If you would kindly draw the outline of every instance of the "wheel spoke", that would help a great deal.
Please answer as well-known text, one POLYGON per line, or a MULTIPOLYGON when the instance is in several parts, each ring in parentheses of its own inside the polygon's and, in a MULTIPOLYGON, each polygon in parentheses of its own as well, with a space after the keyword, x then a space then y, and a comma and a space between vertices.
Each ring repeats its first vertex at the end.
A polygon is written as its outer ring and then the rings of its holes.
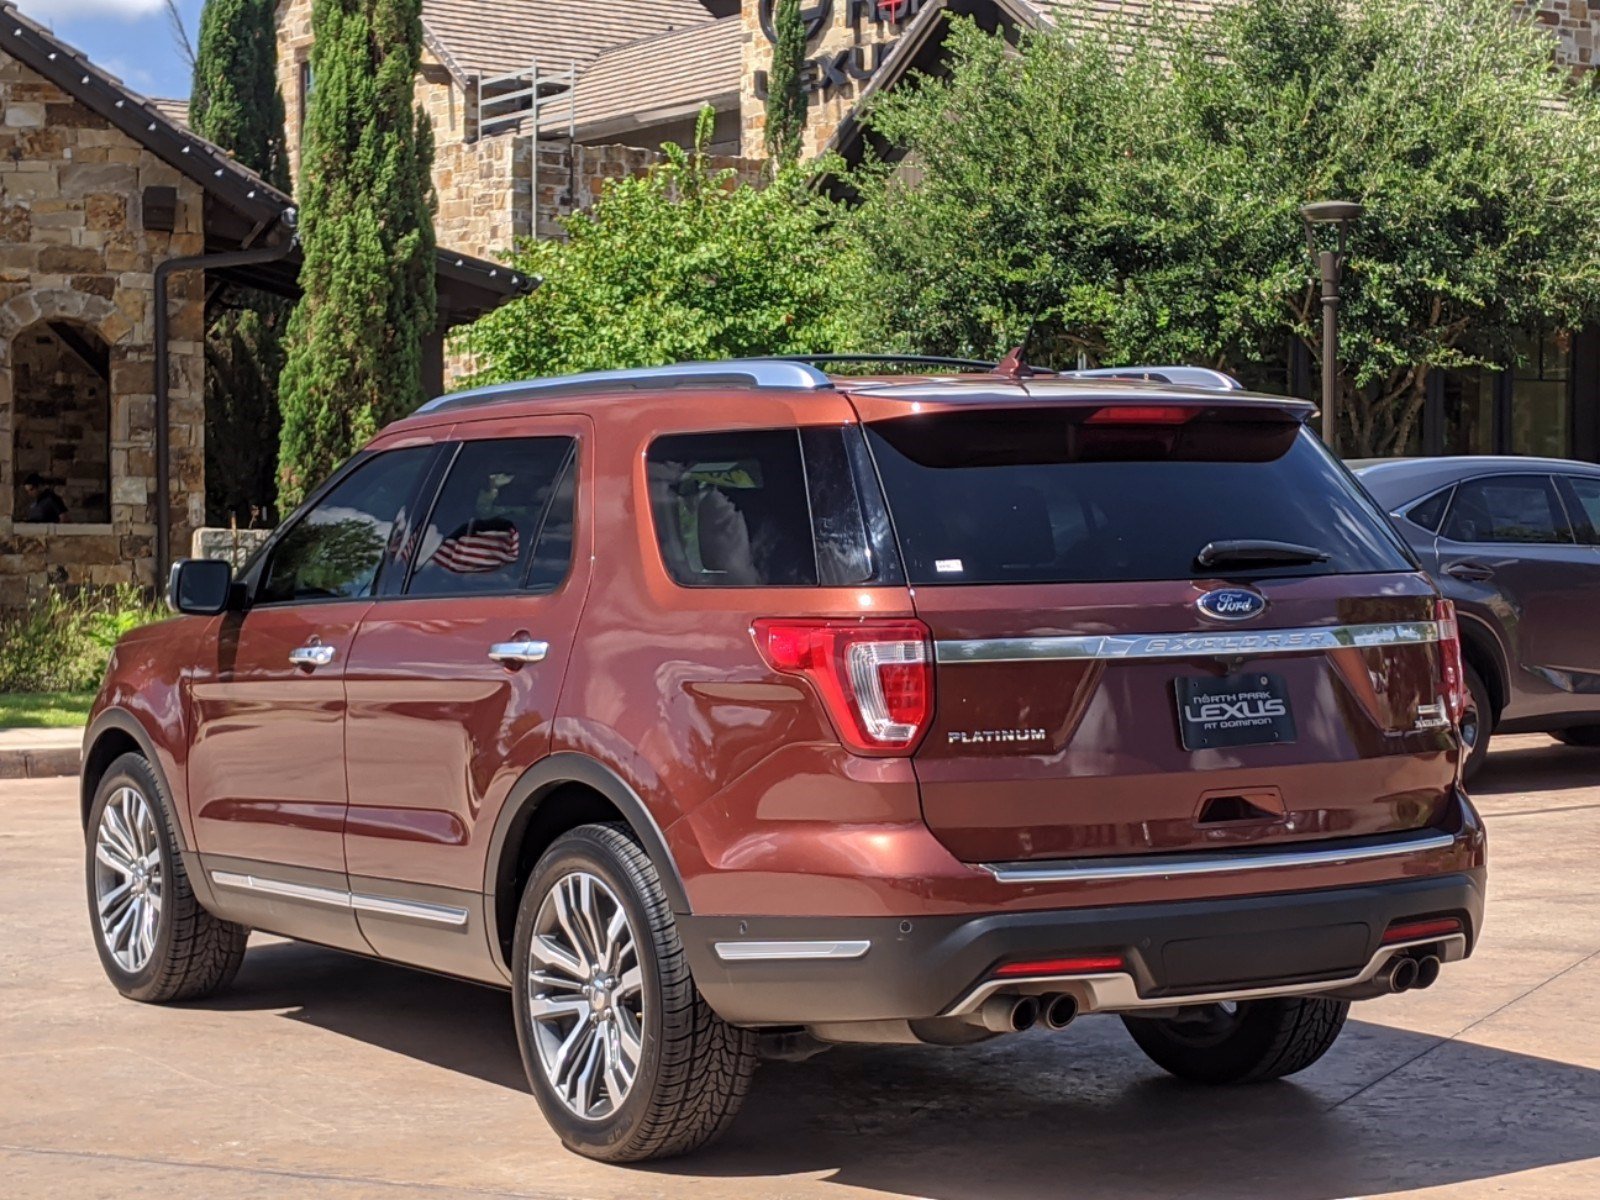
POLYGON ((581 922, 577 919, 569 885, 572 876, 560 881, 552 895, 555 902, 555 914, 572 950, 582 965, 578 973, 579 978, 587 978, 595 965, 595 957, 578 931, 581 922))
POLYGON ((593 876, 582 874, 577 877, 578 902, 575 922, 586 942, 589 961, 597 967, 603 968, 605 961, 604 950, 605 942, 600 932, 597 916, 593 876))
POLYGON ((127 903, 133 885, 131 880, 126 878, 124 882, 109 890, 104 892, 97 897, 97 905, 102 921, 107 921, 120 912, 123 905, 127 903))
POLYGON ((530 983, 533 987, 543 989, 560 989, 577 992, 584 986, 579 982, 564 975, 558 975, 539 970, 532 970, 529 974, 530 983))
POLYGON ((628 1075, 630 1082, 642 1056, 642 1039, 639 1027, 632 1012, 624 1008, 617 1011, 616 1029, 618 1037, 618 1046, 627 1064, 629 1064, 628 1075))
POLYGON ((642 968, 636 964, 621 973, 617 988, 617 994, 619 998, 642 994, 643 979, 642 968))
POLYGON ((598 1027, 589 1040, 583 1060, 583 1065, 575 1080, 573 1098, 580 1113, 586 1116, 591 1115, 596 1107, 596 1091, 600 1078, 604 1052, 603 1041, 598 1027))
POLYGON ((95 908, 103 945, 119 966, 132 973, 142 970, 154 955, 160 930, 162 879, 156 807, 135 788, 126 785, 114 791, 103 806, 95 834, 94 861, 95 908))
POLYGON ((531 941, 530 952, 534 959, 544 966, 562 972, 580 982, 586 980, 587 974, 584 966, 574 954, 557 943, 549 935, 536 935, 531 941))
POLYGON ((631 1086, 633 1071, 624 1061, 617 1024, 613 1023, 605 1030, 605 1082, 614 1109, 627 1094, 631 1086))
POLYGON ((103 841, 113 846, 130 862, 140 857, 139 851, 133 836, 126 823, 124 812, 120 807, 107 805, 102 824, 103 841))
POLYGON ((533 1020, 547 1020, 576 1016, 581 1020, 586 1019, 590 1008, 588 1000, 583 998, 556 998, 540 996, 534 996, 529 998, 529 1013, 533 1020))
POLYGON ((109 839, 100 839, 96 845, 96 858, 100 863, 117 872, 125 878, 131 877, 134 866, 132 861, 124 857, 120 848, 115 846, 109 839))

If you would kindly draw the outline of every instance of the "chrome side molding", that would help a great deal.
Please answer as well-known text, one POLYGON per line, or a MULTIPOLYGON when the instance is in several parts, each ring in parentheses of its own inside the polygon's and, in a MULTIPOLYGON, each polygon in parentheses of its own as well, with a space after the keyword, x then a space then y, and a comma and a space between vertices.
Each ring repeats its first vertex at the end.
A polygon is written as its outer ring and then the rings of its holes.
POLYGON ((464 928, 468 921, 468 910, 458 907, 320 887, 250 874, 213 869, 210 873, 211 881, 220 887, 335 907, 464 928))
POLYGON ((941 664, 1076 660, 1150 660, 1201 657, 1250 657, 1434 643, 1442 639, 1439 623, 1431 621, 1219 632, 1023 637, 936 641, 935 658, 941 664))
POLYGON ((870 940, 817 941, 783 940, 779 941, 722 941, 714 943, 714 949, 719 959, 726 962, 751 961, 776 961, 818 959, 853 959, 863 957, 871 947, 870 940))
POLYGON ((1185 855, 1132 856, 1127 859, 1058 860, 981 865, 1000 882, 1011 884, 1070 883, 1168 879, 1202 875, 1225 875, 1260 871, 1338 865, 1376 860, 1450 848, 1457 839, 1453 833, 1431 832, 1358 846, 1287 849, 1270 852, 1243 852, 1185 855))

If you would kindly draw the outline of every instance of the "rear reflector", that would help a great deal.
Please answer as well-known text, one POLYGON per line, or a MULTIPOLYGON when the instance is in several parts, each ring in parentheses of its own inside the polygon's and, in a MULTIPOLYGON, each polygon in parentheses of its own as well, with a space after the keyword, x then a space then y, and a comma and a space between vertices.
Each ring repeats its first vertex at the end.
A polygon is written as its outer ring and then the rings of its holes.
POLYGON ((1004 964, 993 971, 994 977, 1049 976, 1117 972, 1126 970, 1124 959, 1116 955, 1104 955, 1027 961, 1004 964))
POLYGON ((1392 924, 1384 934, 1382 939, 1383 945, 1451 935, 1460 933, 1464 929, 1461 920, 1457 918, 1433 918, 1392 924))
POLYGON ((762 618, 752 624, 759 653, 773 670, 807 677, 817 689, 841 741, 858 753, 880 756, 910 754, 928 728, 933 710, 933 655, 929 629, 917 620, 804 621, 762 618))
POLYGON ((1439 656, 1439 690, 1452 723, 1459 723, 1465 712, 1469 696, 1465 678, 1458 622, 1453 602, 1444 598, 1438 604, 1438 623, 1440 627, 1439 656))
POLYGON ((1088 417, 1085 423, 1091 425, 1156 426, 1171 426, 1184 424, 1200 415, 1203 409, 1193 406, 1171 405, 1116 405, 1099 408, 1088 417))

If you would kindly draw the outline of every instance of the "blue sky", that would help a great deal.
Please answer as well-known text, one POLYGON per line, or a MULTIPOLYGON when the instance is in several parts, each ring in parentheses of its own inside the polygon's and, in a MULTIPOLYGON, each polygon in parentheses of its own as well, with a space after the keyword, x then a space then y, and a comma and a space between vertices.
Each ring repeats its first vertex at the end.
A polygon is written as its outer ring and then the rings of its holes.
MULTIPOLYGON (((18 7, 29 17, 50 27, 58 36, 86 54, 97 65, 121 78, 131 88, 148 96, 186 98, 190 92, 190 68, 178 48, 163 0, 17 0, 18 7)), ((175 0, 190 41, 194 42, 203 0, 175 0)))

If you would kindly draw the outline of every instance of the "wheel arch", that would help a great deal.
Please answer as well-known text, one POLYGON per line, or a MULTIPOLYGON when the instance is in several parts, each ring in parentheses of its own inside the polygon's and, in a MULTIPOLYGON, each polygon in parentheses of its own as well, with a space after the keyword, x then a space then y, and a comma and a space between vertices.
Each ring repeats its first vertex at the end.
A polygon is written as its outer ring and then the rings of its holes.
POLYGON ((513 787, 496 820, 487 854, 484 885, 486 931, 491 951, 506 965, 521 887, 539 853, 560 834, 580 824, 619 819, 627 825, 654 866, 673 912, 684 915, 691 911, 682 880, 662 832, 645 802, 625 780, 599 761, 577 752, 559 752, 540 761, 527 771, 513 787))
POLYGON ((1463 656, 1467 664, 1477 672, 1489 691, 1494 710, 1493 717, 1498 722, 1509 701, 1509 683, 1499 640, 1481 619, 1458 610, 1458 627, 1461 635, 1463 656))
MULTIPOLYGON (((144 759, 159 781, 166 795, 176 800, 175 794, 148 732, 135 716, 123 709, 109 707, 97 716, 85 738, 85 748, 80 769, 80 819, 85 829, 101 781, 112 763, 124 754, 136 753, 144 759)), ((174 819, 173 825, 182 850, 188 850, 183 821, 174 819)))

